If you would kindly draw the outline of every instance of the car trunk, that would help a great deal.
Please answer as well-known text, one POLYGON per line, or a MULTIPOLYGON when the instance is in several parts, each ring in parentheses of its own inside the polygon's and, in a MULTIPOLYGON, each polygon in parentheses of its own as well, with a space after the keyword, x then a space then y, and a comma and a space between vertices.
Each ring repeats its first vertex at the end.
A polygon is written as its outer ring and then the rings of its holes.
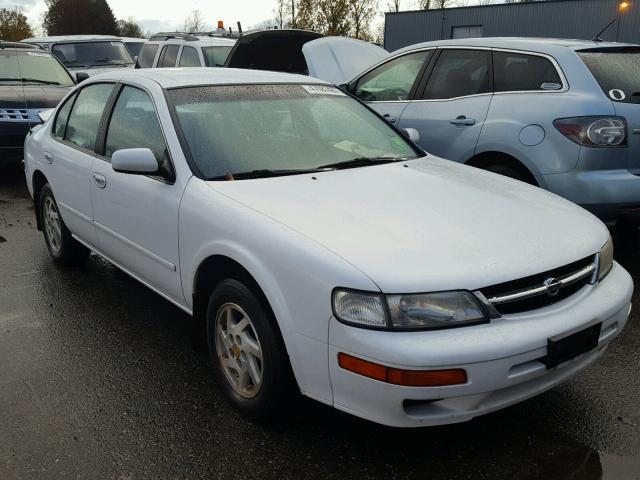
POLYGON ((309 70, 301 48, 308 42, 322 37, 322 35, 314 32, 299 30, 265 30, 248 33, 241 36, 229 54, 224 66, 230 68, 235 68, 276 71, 289 73, 308 74, 309 70))
POLYGON ((616 115, 625 118, 628 126, 628 158, 627 167, 632 173, 640 175, 640 47, 604 47, 577 51, 578 55, 589 69, 607 97, 612 101, 616 115))

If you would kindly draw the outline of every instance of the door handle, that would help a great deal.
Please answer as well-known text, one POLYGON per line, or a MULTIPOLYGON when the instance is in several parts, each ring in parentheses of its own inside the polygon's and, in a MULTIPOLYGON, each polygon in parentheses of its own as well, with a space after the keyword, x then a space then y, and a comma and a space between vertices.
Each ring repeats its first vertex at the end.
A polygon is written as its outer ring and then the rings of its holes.
POLYGON ((461 126, 470 126, 475 125, 476 121, 475 119, 471 118, 467 118, 466 116, 462 115, 460 116, 459 116, 455 119, 450 121, 451 125, 461 126))
POLYGON ((393 124, 394 123, 396 123, 398 117, 392 116, 389 114, 384 114, 383 117, 386 121, 393 124))
POLYGON ((44 158, 47 164, 52 164, 53 160, 53 158, 52 154, 48 152, 44 152, 44 158))
POLYGON ((98 173, 94 173, 93 176, 95 182, 98 187, 103 189, 106 188, 107 182, 106 178, 102 175, 98 173))

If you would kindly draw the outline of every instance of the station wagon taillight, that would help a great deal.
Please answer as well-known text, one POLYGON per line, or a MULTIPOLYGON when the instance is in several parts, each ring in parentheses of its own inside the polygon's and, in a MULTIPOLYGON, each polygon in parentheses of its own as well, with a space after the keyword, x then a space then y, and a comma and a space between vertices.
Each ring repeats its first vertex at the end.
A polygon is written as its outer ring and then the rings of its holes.
POLYGON ((571 140, 580 145, 594 147, 619 147, 627 145, 627 124, 625 119, 621 117, 596 117, 591 116, 587 117, 566 118, 554 120, 554 125, 561 133, 571 140))

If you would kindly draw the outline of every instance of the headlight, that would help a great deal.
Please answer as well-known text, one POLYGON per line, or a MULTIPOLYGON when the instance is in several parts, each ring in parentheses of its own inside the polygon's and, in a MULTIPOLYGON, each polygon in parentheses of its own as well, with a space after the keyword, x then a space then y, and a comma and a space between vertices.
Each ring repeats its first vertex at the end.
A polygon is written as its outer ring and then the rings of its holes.
POLYGON ((613 242, 611 237, 609 237, 608 241, 601 250, 599 254, 598 267, 598 281, 600 281, 606 277, 606 276, 611 270, 613 266, 614 256, 614 251, 613 242))
POLYGON ((410 330, 450 328, 486 322, 488 317, 476 297, 467 291, 456 291, 425 294, 393 295, 385 296, 381 294, 368 293, 339 289, 335 289, 333 295, 333 310, 336 318, 345 323, 372 328, 403 330, 410 330))

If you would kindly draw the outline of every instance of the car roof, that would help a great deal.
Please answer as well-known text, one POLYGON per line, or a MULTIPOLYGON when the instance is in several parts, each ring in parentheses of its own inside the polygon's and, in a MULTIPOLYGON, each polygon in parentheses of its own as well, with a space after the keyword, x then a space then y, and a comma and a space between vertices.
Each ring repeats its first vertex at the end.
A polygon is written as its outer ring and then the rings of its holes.
POLYGON ((49 43, 72 42, 104 40, 117 41, 122 39, 116 36, 108 35, 67 35, 65 36, 57 36, 35 37, 22 40, 22 42, 29 43, 49 43))
POLYGON ((196 67, 192 68, 131 69, 123 69, 96 75, 91 77, 91 83, 98 81, 130 81, 134 83, 142 79, 148 79, 156 82, 163 88, 172 88, 186 86, 245 84, 285 84, 289 83, 300 84, 329 84, 328 82, 302 75, 265 71, 241 69, 196 67))
POLYGON ((477 47, 500 48, 537 51, 543 53, 550 53, 560 48, 566 48, 574 50, 578 50, 594 48, 611 48, 625 46, 637 46, 633 44, 629 44, 609 42, 597 42, 589 40, 523 37, 483 37, 477 38, 442 40, 419 43, 394 51, 393 54, 409 51, 421 48, 443 46, 458 46, 477 47))
POLYGON ((146 43, 149 41, 148 40, 144 38, 132 37, 117 37, 121 40, 128 43, 146 43))
POLYGON ((164 45, 169 45, 173 44, 178 45, 186 45, 203 47, 212 46, 233 46, 236 42, 237 39, 211 36, 197 36, 197 40, 187 40, 180 38, 172 38, 165 40, 151 40, 146 43, 164 45))

